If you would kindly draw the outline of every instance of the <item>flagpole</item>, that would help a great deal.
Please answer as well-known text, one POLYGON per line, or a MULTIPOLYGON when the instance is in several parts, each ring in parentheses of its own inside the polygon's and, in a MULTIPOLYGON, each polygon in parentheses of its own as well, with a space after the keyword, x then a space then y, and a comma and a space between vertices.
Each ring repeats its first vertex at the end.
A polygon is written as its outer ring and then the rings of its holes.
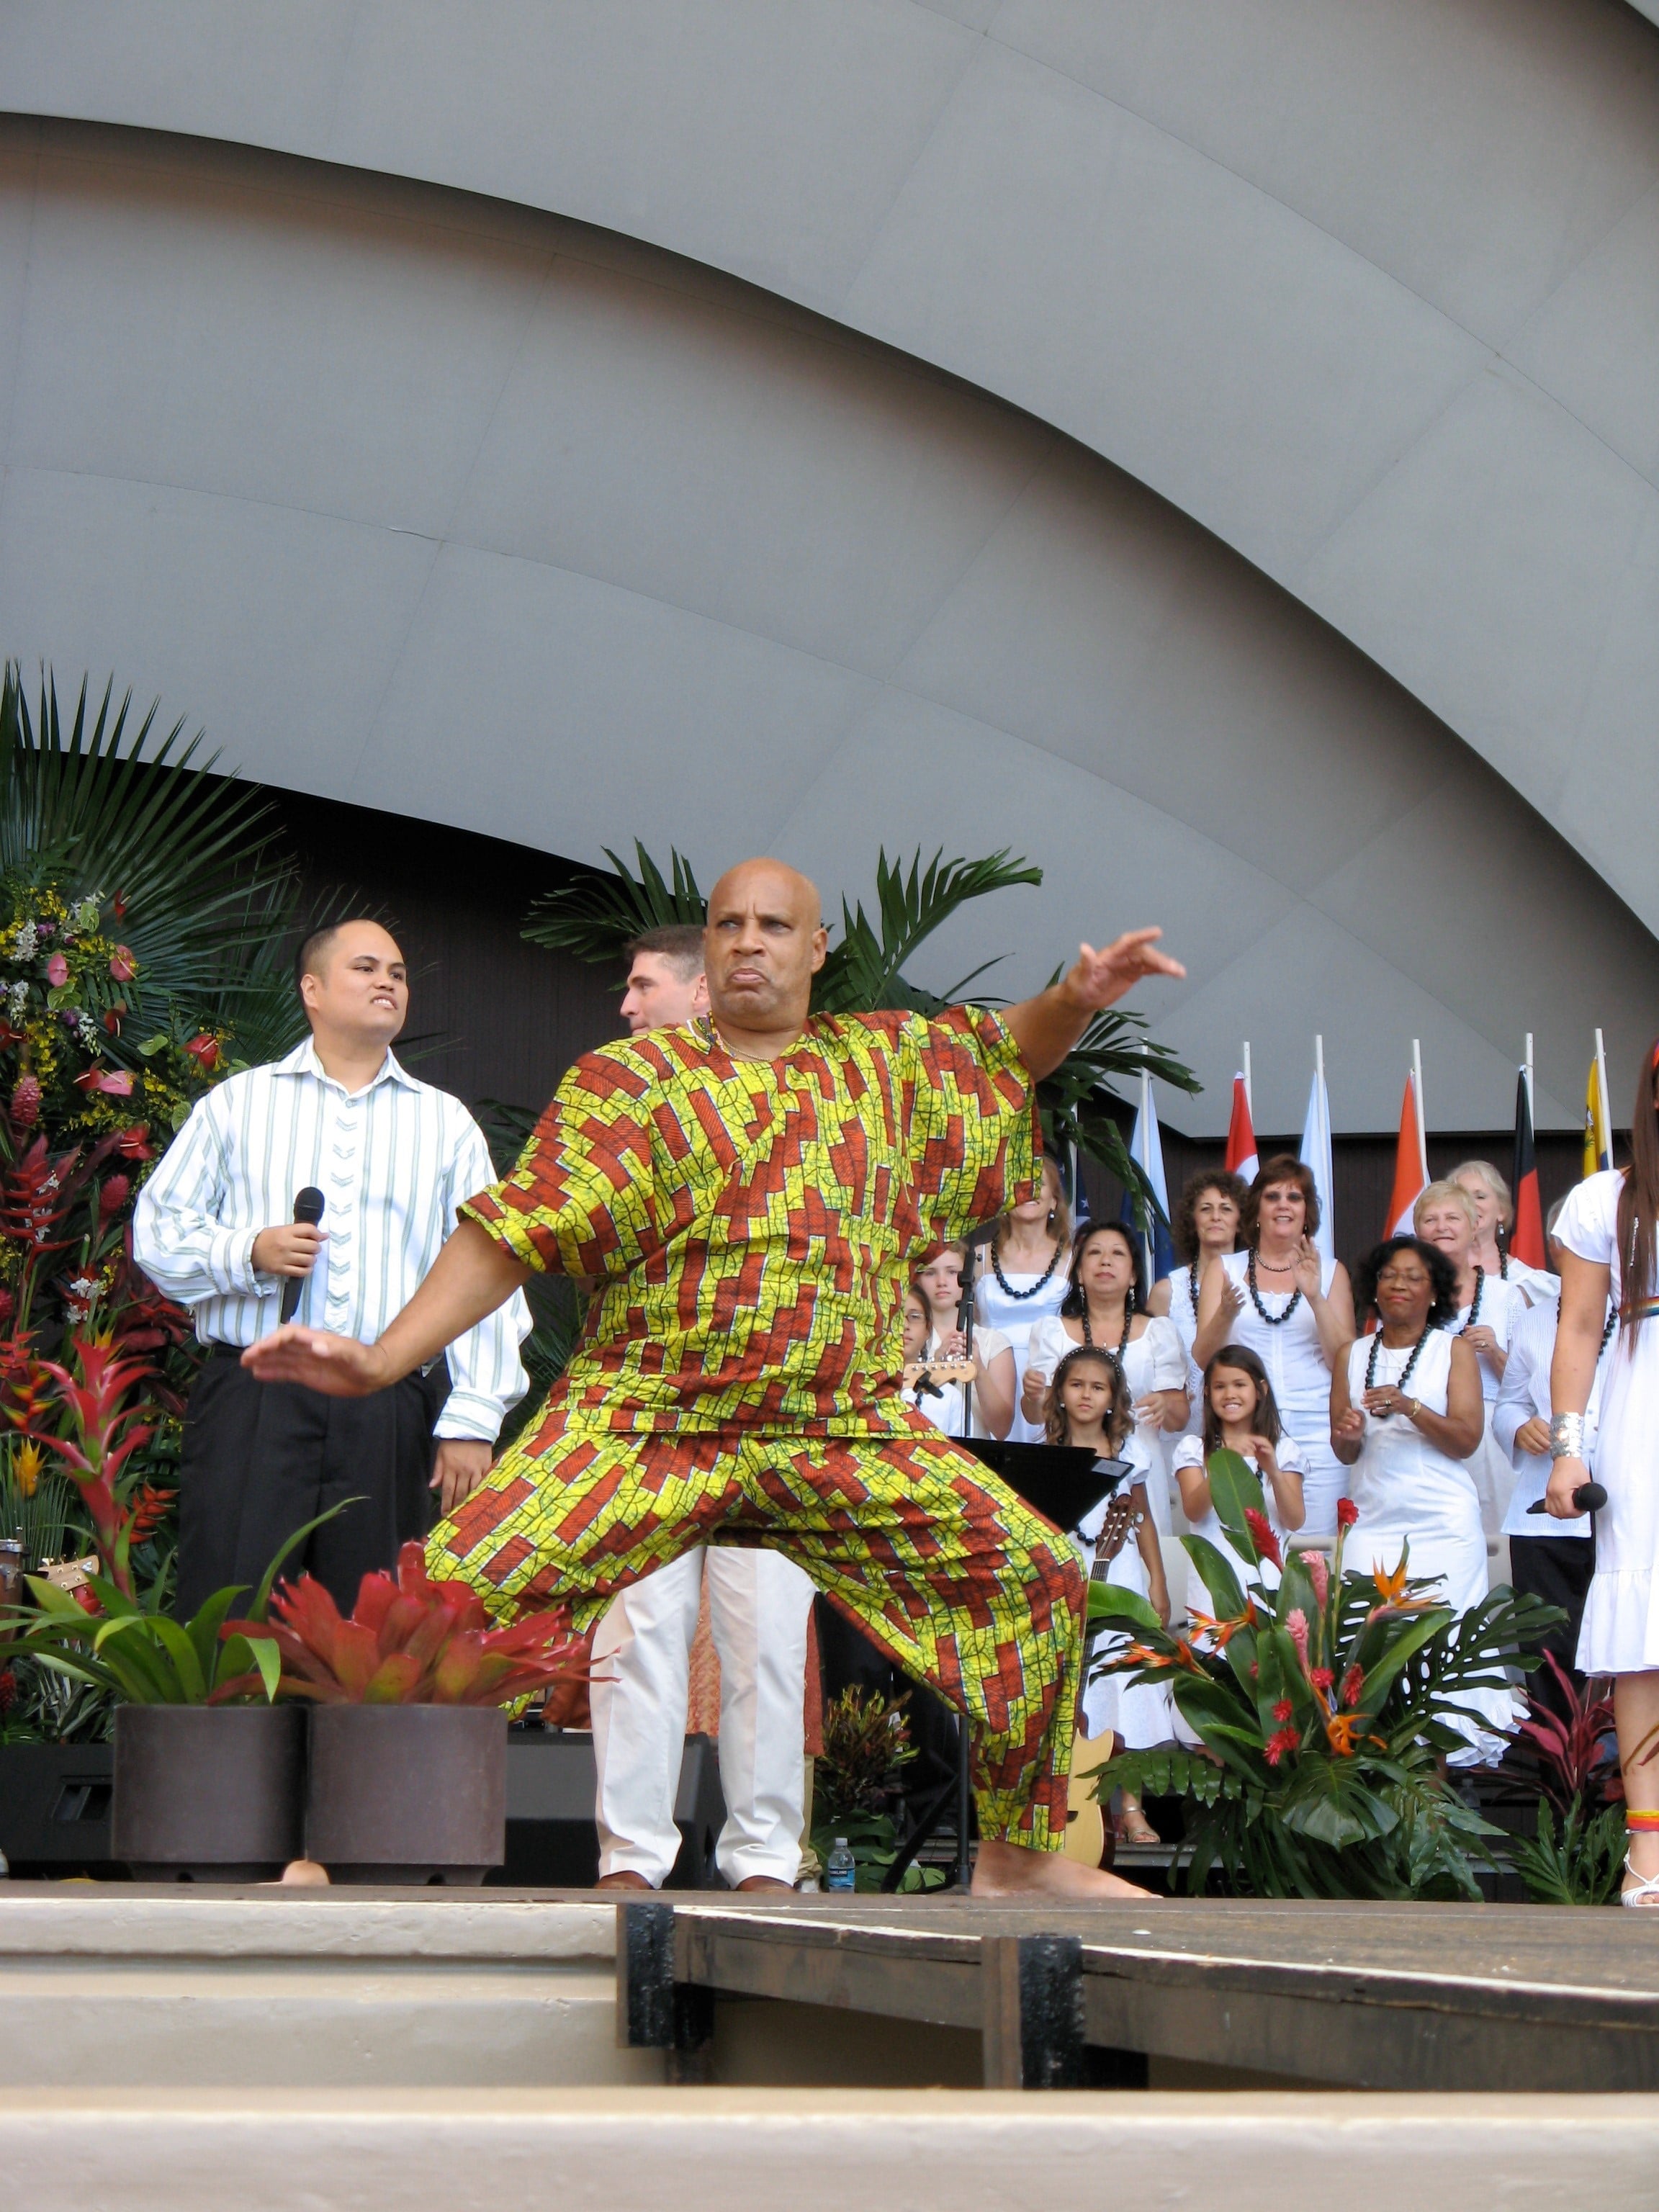
MULTIPOLYGON (((1322 1111, 1328 1104, 1325 1094, 1325 1073, 1322 1049, 1322 1036, 1316 1034, 1315 1041, 1316 1060, 1316 1074, 1319 1087, 1322 1111)), ((1324 1114, 1326 1127, 1326 1135, 1329 1136, 1328 1115, 1327 1110, 1324 1114)))
POLYGON ((1243 1074, 1246 1103, 1249 1112, 1253 1130, 1254 1127, 1254 1108, 1251 1069, 1251 1048, 1247 1039, 1243 1046, 1243 1074))
POLYGON ((1534 1033, 1528 1032, 1525 1038, 1524 1066, 1528 1114, 1534 1123, 1535 1131, 1536 1119, 1534 1068, 1534 1033))
POLYGON ((1426 1118, 1424 1102, 1420 1047, 1420 1040, 1413 1040, 1413 1077, 1417 1111, 1420 1170, 1425 1184, 1428 1182, 1426 1155, 1426 1118))
MULTIPOLYGON (((1150 1072, 1143 1061, 1141 1072, 1141 1123, 1143 1158, 1142 1165, 1150 1178, 1151 1127, 1152 1097, 1150 1072)), ((1143 1203, 1143 1219, 1146 1224, 1142 1237, 1146 1279, 1149 1292, 1153 1280, 1155 1243, 1155 1218, 1150 1200, 1143 1203)))
POLYGON ((1602 1129, 1605 1129, 1607 1139, 1605 1155, 1607 1168, 1613 1166, 1612 1125, 1602 1030, 1598 1027, 1595 1031, 1599 1112, 1601 1126, 1596 1132, 1598 1160, 1603 1156, 1601 1141, 1602 1129))

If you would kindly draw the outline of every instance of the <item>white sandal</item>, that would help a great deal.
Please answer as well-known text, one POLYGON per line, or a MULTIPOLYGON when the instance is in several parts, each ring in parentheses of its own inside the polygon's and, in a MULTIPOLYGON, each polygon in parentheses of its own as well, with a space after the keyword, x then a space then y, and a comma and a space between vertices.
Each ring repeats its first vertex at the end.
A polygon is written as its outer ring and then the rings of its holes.
POLYGON ((1641 1908, 1659 1906, 1659 1874, 1645 1877, 1642 1876, 1631 1866, 1627 1854, 1626 1863, 1626 1884, 1621 1887, 1620 1901, 1622 1905, 1641 1908))

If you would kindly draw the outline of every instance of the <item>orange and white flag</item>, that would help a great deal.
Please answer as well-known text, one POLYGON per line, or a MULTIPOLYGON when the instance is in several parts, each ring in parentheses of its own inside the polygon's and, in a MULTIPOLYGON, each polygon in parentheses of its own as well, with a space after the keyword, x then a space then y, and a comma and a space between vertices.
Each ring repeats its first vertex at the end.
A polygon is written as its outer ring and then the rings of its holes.
POLYGON ((1413 1212, 1418 1199, 1429 1182, 1423 1118, 1415 1067, 1407 1077, 1402 1103, 1394 1181, 1384 1235, 1410 1235, 1413 1233, 1413 1212))

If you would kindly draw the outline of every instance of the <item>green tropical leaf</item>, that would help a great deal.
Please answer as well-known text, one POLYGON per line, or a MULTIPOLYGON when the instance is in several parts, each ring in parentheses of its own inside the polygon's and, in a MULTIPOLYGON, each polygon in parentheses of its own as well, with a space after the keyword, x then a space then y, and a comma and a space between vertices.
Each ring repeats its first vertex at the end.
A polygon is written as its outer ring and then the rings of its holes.
POLYGON ((1196 1568, 1218 1620, 1237 1620, 1245 1610, 1245 1595, 1231 1562, 1209 1539, 1188 1534, 1180 1539, 1182 1547, 1196 1568))
POLYGON ((550 949, 566 951, 590 963, 623 961, 629 941, 651 927, 675 924, 701 926, 706 919, 707 902, 688 861, 671 848, 671 877, 666 879, 641 842, 635 840, 637 876, 607 847, 611 873, 585 868, 571 884, 535 900, 520 933, 526 940, 550 949))
POLYGON ((1123 1586, 1091 1580, 1088 1585, 1086 1616, 1090 1623, 1115 1623, 1147 1632, 1167 1641, 1167 1633, 1159 1617, 1145 1596, 1123 1586))

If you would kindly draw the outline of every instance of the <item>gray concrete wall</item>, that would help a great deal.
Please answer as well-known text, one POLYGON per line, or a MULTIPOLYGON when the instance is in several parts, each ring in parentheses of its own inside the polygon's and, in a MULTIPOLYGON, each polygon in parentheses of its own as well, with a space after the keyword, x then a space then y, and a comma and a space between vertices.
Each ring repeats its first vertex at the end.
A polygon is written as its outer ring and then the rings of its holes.
POLYGON ((0 83, 12 105, 289 147, 338 167, 125 131, 14 122, 0 139, 0 592, 9 650, 132 680, 269 780, 586 856, 635 834, 686 848, 706 874, 736 849, 772 845, 859 894, 877 844, 1016 845, 1049 871, 939 946, 935 982, 1015 945, 1002 987, 1035 983, 1081 934, 1156 913, 1194 974, 1148 1006, 1211 1088, 1185 1127, 1216 1125, 1241 1036, 1253 1039, 1263 1126, 1299 1122, 1315 1028, 1324 1031, 1338 1126, 1386 1126, 1418 1035, 1437 1125, 1501 1124, 1523 1031, 1538 1034, 1540 1122, 1576 1121, 1591 1025, 1607 1027, 1617 1093, 1654 1018, 1651 877, 1650 522, 1659 316, 1642 306, 1659 178, 1654 34, 1609 4, 1267 6, 692 9, 196 8, 14 5, 0 21, 0 83), (1561 465, 1546 485, 1510 398, 1561 465), (1312 580, 1344 545, 1349 600, 1312 580), (1551 373, 1510 358, 1556 331, 1551 373), (605 234, 533 211, 552 204, 614 226, 605 234), (1582 507, 1610 468, 1618 497, 1582 507))

